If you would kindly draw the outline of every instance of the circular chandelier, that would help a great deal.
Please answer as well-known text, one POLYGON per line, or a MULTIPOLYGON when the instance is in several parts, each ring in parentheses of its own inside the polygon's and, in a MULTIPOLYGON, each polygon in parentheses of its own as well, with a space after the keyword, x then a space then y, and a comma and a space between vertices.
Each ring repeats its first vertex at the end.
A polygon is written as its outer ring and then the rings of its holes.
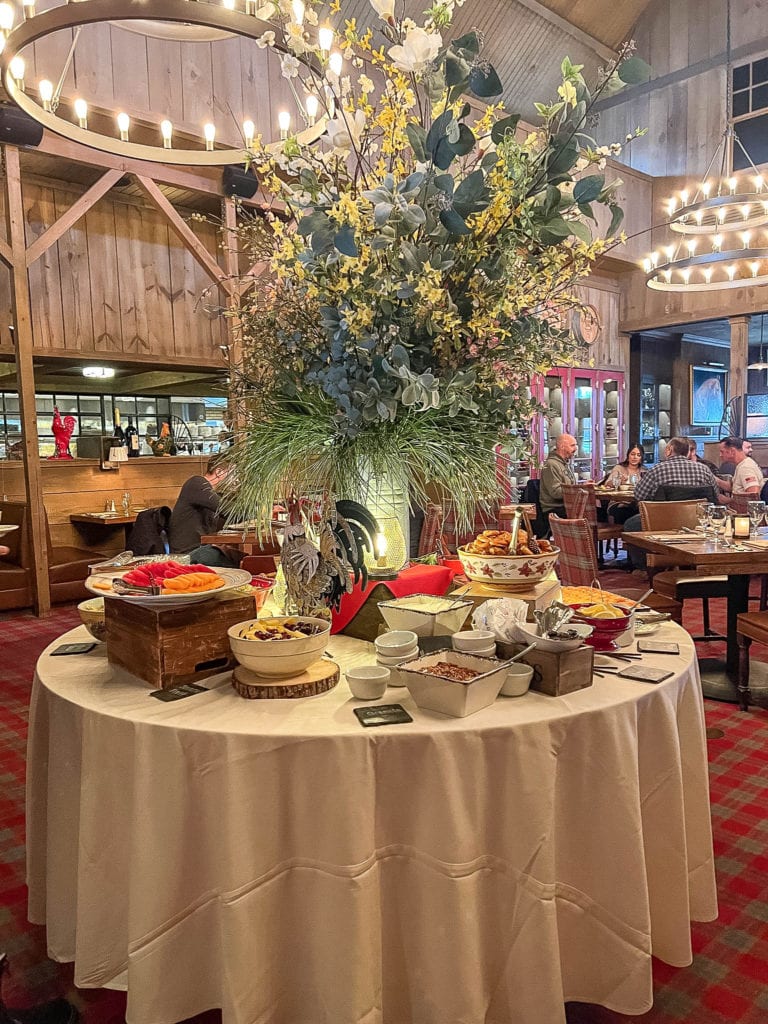
MULTIPOLYGON (((202 146, 183 149, 174 138, 173 124, 165 118, 157 127, 157 143, 131 141, 131 117, 122 111, 115 116, 116 134, 97 130, 95 117, 90 117, 86 98, 75 98, 69 116, 60 116, 59 95, 69 62, 65 66, 57 87, 45 78, 38 83, 37 97, 27 92, 24 79, 25 63, 21 53, 25 48, 61 30, 74 30, 75 36, 69 59, 73 54, 79 32, 85 25, 121 22, 136 25, 138 31, 147 32, 146 26, 161 26, 163 37, 190 38, 236 36, 257 41, 266 35, 273 37, 270 46, 283 55, 292 52, 275 38, 276 25, 257 16, 275 8, 252 0, 244 0, 244 10, 235 10, 236 0, 223 0, 222 4, 184 0, 79 0, 36 14, 33 2, 24 1, 24 20, 14 28, 15 12, 10 3, 0 3, 0 71, 9 99, 45 128, 76 143, 127 158, 177 165, 218 166, 243 163, 254 141, 254 122, 245 119, 242 126, 243 147, 215 148, 216 130, 212 121, 204 125, 202 146)), ((296 100, 305 126, 294 135, 300 145, 311 144, 325 133, 328 117, 323 111, 317 116, 320 102, 327 108, 331 101, 323 102, 324 92, 318 88, 319 97, 306 97, 304 104, 296 100)), ((281 143, 288 137, 291 116, 282 111, 279 116, 281 143)), ((311 59, 298 58, 314 76, 322 81, 324 69, 315 67, 311 59)), ((303 2, 294 0, 294 17, 303 17, 303 2)))
POLYGON ((759 229, 768 225, 768 188, 735 130, 732 118, 732 77, 730 0, 728 0, 726 23, 726 127, 701 181, 684 189, 669 200, 667 229, 673 233, 673 241, 661 247, 661 252, 653 252, 642 262, 647 286, 654 290, 678 292, 703 292, 768 284, 768 248, 757 245, 759 229), (737 146, 749 166, 749 178, 738 179, 733 172, 733 157, 737 146), (715 167, 714 181, 709 179, 715 167))

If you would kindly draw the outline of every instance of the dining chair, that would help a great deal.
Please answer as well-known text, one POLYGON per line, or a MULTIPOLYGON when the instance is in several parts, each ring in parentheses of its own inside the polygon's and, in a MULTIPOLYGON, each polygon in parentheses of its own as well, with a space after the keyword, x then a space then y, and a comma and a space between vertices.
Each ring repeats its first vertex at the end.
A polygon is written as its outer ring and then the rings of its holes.
POLYGON ((737 640, 739 651, 739 658, 737 682, 740 709, 744 711, 748 710, 750 699, 750 648, 753 640, 764 645, 768 644, 768 612, 764 611, 740 613, 737 618, 737 640))
MULTIPOLYGON (((709 599, 728 596, 728 578, 720 575, 697 576, 694 571, 682 569, 675 562, 674 557, 649 553, 647 562, 649 578, 655 592, 674 599, 684 604, 685 600, 702 600, 703 635, 691 637, 695 641, 726 641, 725 636, 711 629, 709 599)), ((642 530, 662 532, 696 527, 698 523, 696 512, 699 500, 671 501, 639 502, 642 530)))
MULTIPOLYGON (((561 518, 554 514, 550 514, 550 523, 554 544, 559 550, 559 554, 556 571, 562 586, 593 586, 595 582, 599 583, 599 569, 592 531, 585 518, 573 519, 561 518)), ((645 603, 656 611, 667 612, 675 622, 681 622, 682 606, 678 601, 659 594, 652 594, 645 603)))
POLYGON ((612 539, 614 546, 614 555, 618 554, 618 540, 623 534, 623 525, 598 522, 595 489, 593 484, 563 484, 562 489, 564 504, 568 519, 584 518, 592 529, 599 565, 603 564, 603 542, 609 543, 612 539))

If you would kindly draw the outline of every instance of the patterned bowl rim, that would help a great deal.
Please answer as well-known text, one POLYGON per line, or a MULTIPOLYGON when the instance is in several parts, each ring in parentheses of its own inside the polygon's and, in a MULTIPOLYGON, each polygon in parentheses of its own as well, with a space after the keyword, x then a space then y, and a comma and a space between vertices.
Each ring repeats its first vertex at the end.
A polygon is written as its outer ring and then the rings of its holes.
POLYGON ((458 557, 492 559, 534 559, 550 557, 560 554, 560 548, 552 547, 550 551, 546 552, 533 553, 529 555, 525 554, 515 555, 510 554, 502 555, 469 552, 463 547, 457 548, 458 557))

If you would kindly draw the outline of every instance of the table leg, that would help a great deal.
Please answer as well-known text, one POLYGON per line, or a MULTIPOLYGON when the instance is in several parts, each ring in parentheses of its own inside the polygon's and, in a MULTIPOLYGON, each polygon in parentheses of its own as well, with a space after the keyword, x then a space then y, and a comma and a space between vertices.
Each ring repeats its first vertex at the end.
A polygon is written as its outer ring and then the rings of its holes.
POLYGON ((729 576, 729 593, 727 601, 727 670, 730 677, 734 680, 738 679, 739 656, 737 630, 737 621, 738 615, 748 610, 748 598, 750 579, 748 574, 729 576))
POLYGON ((738 689, 739 651, 737 631, 737 616, 748 609, 748 596, 750 579, 749 575, 733 575, 728 577, 729 583, 729 595, 727 599, 727 650, 725 663, 721 659, 699 658, 703 696, 713 699, 735 703, 740 702, 741 696, 738 689))

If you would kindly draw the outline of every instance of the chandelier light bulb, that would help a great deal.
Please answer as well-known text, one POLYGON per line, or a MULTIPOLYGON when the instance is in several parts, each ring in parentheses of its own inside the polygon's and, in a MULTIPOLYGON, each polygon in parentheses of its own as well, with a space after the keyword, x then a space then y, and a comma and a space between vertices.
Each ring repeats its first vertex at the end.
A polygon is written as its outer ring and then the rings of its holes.
POLYGON ((757 175, 755 179, 755 189, 758 194, 762 192, 764 185, 764 180, 762 175, 757 175))
POLYGON ((255 16, 257 12, 257 0, 245 0, 245 11, 246 15, 250 15, 255 16))
POLYGON ((23 10, 24 15, 25 19, 33 18, 35 14, 35 0, 22 0, 23 10))
POLYGON ((681 271, 681 274, 684 284, 688 285, 690 280, 691 272, 691 268, 686 268, 681 271))
POLYGON ((734 195, 736 191, 737 181, 736 177, 732 177, 728 179, 727 184, 731 195, 734 195))
POLYGON ((695 219, 698 226, 701 226, 703 219, 703 210, 698 210, 695 214, 695 219))
POLYGON ((652 268, 652 264, 650 258, 646 257, 643 261, 643 270, 646 274, 650 273, 652 268))
POLYGON ((343 64, 343 59, 341 53, 337 51, 335 51, 329 55, 329 68, 332 73, 338 77, 341 75, 343 64))
POLYGON ((653 269, 656 269, 658 265, 658 253, 652 252, 650 255, 651 264, 653 269))
POLYGON ((740 207, 740 208, 744 221, 748 221, 751 210, 751 206, 746 204, 740 207))
POLYGON ((702 193, 705 199, 708 199, 710 194, 711 189, 711 185, 708 181, 702 183, 701 188, 702 193))
POLYGON ((755 262, 751 262, 749 266, 752 273, 752 277, 755 278, 757 277, 759 269, 759 263, 755 262))
POLYGON ((672 261, 674 254, 675 249, 673 245, 666 246, 664 251, 668 261, 672 261))
POLYGON ((235 0, 222 0, 223 7, 228 10, 233 11, 235 10, 235 0))
POLYGON ((287 140, 291 121, 290 113, 287 111, 280 111, 278 114, 278 122, 280 133, 280 137, 282 141, 287 140))
POLYGON ((87 129, 87 121, 88 107, 87 102, 83 99, 79 98, 74 100, 73 108, 80 128, 87 129))
POLYGON ((668 200, 668 215, 671 216, 675 213, 677 206, 674 197, 668 200))
POLYGON ((717 217, 718 221, 722 224, 724 223, 726 218, 727 212, 726 208, 722 208, 718 210, 717 217))
POLYGON ((203 130, 205 141, 205 147, 207 151, 213 151, 216 131, 214 123, 208 122, 203 126, 203 130))
POLYGON ((704 274, 705 281, 708 285, 711 281, 713 270, 710 266, 704 269, 704 274))
POLYGON ((712 245, 712 252, 720 252, 723 240, 722 235, 718 235, 713 236, 712 245))
POLYGON ((7 35, 13 27, 15 16, 15 11, 13 7, 10 3, 4 2, 0 4, 0 30, 7 35))
POLYGON ((737 267, 735 265, 731 265, 726 268, 726 271, 730 281, 733 281, 734 279, 737 267))
POLYGON ((248 119, 243 122, 242 127, 243 135, 246 148, 251 149, 253 145, 255 132, 255 126, 253 120, 248 119))
POLYGON ((327 54, 330 50, 333 44, 334 36, 334 31, 330 26, 326 25, 320 28, 318 32, 318 40, 320 49, 323 54, 327 54))
POLYGON ((122 112, 118 114, 116 119, 121 141, 129 141, 130 118, 126 113, 122 112))
POLYGON ((688 204, 689 194, 688 190, 683 190, 680 194, 681 204, 683 207, 688 204))
POLYGON ((160 130, 163 141, 163 148, 170 149, 172 144, 173 126, 171 121, 165 118, 160 125, 160 130))
POLYGON ((23 58, 17 55, 11 61, 9 65, 10 72, 18 88, 23 90, 24 86, 25 62, 23 58))
POLYGON ((44 79, 39 81, 38 88, 39 96, 45 110, 50 112, 54 89, 53 84, 48 80, 44 79))
POLYGON ((305 5, 303 0, 292 0, 291 6, 293 21, 300 26, 303 24, 305 13, 305 5))
POLYGON ((317 96, 310 94, 305 97, 305 108, 308 120, 310 125, 314 125, 318 111, 319 103, 317 96))
POLYGON ((741 240, 742 238, 744 248, 748 248, 751 235, 752 234, 748 231, 741 233, 741 240))
POLYGON ((671 282, 672 271, 670 270, 665 270, 662 272, 665 279, 668 284, 671 282))
POLYGON ((689 255, 693 256, 695 252, 697 244, 697 239, 689 239, 686 243, 689 255))

